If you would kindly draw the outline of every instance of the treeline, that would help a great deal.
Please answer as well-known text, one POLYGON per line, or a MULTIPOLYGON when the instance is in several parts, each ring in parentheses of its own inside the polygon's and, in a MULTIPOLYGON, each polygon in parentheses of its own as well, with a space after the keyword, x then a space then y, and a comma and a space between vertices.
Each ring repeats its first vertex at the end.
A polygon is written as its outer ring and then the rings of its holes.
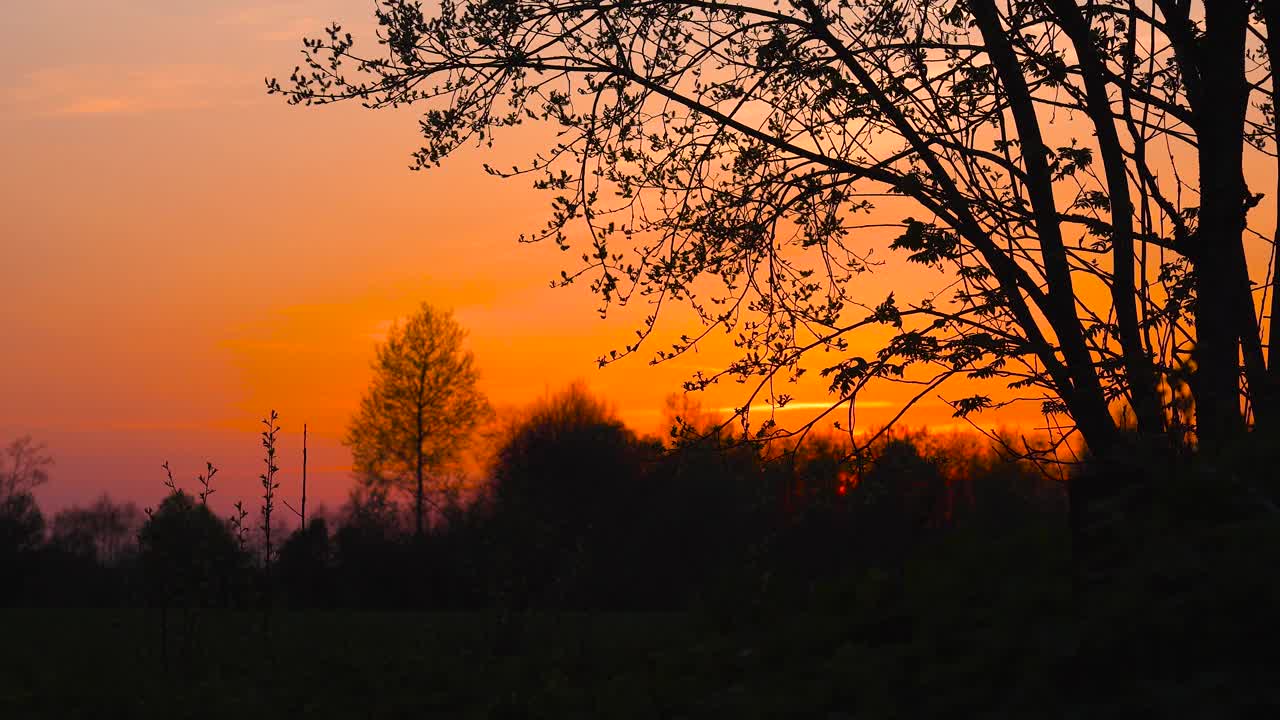
POLYGON ((275 545, 264 544, 262 511, 219 518, 206 503, 214 471, 201 476, 193 493, 168 480, 168 495, 152 510, 117 504, 104 496, 88 507, 67 509, 46 522, 28 488, 10 491, 0 510, 0 560, 6 577, 20 578, 2 599, 12 605, 278 606, 343 608, 666 609, 709 607, 730 611, 765 604, 809 603, 835 593, 853 570, 878 572, 891 583, 920 549, 964 532, 1003 535, 1026 527, 1066 527, 1063 485, 969 436, 898 433, 886 437, 859 464, 836 438, 810 439, 796 448, 761 447, 694 421, 665 441, 638 436, 582 389, 575 387, 543 401, 500 433, 484 486, 472 494, 437 493, 419 532, 413 495, 372 481, 359 483, 338 512, 318 512, 284 534, 281 512, 274 520, 275 545))

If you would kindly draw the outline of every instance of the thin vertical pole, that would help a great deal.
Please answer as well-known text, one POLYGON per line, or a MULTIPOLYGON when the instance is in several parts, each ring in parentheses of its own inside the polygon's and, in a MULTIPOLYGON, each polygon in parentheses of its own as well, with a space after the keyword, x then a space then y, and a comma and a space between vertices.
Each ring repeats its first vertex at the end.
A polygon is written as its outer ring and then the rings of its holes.
POLYGON ((307 426, 304 422, 304 427, 302 457, 302 477, 301 500, 300 516, 301 530, 305 531, 306 527, 306 495, 307 473, 307 426))

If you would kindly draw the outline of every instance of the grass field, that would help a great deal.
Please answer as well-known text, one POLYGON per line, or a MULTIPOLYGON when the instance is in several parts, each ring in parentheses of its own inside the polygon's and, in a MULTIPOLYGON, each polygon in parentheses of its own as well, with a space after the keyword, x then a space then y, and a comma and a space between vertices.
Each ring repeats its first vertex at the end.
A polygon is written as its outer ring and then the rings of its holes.
POLYGON ((754 717, 865 712, 879 718, 896 708, 1030 707, 1047 697, 1048 688, 1009 687, 989 663, 1020 663, 1018 648, 965 646, 963 641, 927 628, 928 637, 889 637, 883 628, 853 626, 839 616, 810 614, 722 632, 693 617, 643 614, 541 614, 523 618, 514 638, 500 631, 496 614, 333 612, 277 613, 272 619, 269 648, 262 639, 260 614, 201 611, 189 646, 185 643, 182 613, 172 613, 168 671, 160 650, 158 613, 100 610, 17 610, 1 615, 6 648, 2 717, 410 717, 754 717), (935 650, 931 668, 917 661, 923 644, 935 650), (922 697, 926 680, 937 694, 922 697), (985 657, 979 665, 966 659, 975 653, 985 657))
POLYGON ((264 632, 264 615, 251 611, 170 611, 168 653, 162 652, 160 612, 137 610, 0 610, 0 718, 118 718, 612 717, 627 718, 738 717, 920 718, 925 717, 1275 717, 1280 710, 1277 651, 1253 612, 1273 605, 1275 542, 1270 530, 1262 536, 1235 535, 1233 542, 1267 543, 1223 583, 1162 585, 1156 567, 1135 585, 1095 598, 1085 610, 1075 606, 1062 547, 1009 541, 981 549, 955 542, 911 566, 904 598, 886 603, 886 577, 871 572, 819 591, 805 612, 761 608, 681 614, 539 612, 502 617, 498 613, 277 611, 264 632))

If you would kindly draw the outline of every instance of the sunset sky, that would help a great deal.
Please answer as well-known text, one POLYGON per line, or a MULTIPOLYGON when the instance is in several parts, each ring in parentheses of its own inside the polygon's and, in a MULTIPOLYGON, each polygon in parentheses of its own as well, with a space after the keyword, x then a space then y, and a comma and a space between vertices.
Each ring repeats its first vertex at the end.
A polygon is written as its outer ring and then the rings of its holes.
MULTIPOLYGON (((662 402, 694 368, 720 368, 732 355, 718 339, 678 362, 653 369, 644 355, 597 371, 594 358, 630 339, 637 312, 601 321, 586 287, 552 291, 547 284, 569 260, 553 246, 519 245, 516 236, 542 223, 548 201, 521 181, 501 181, 482 174, 480 162, 525 159, 539 143, 535 133, 502 138, 494 154, 463 151, 436 172, 412 173, 406 167, 419 139, 412 112, 368 112, 356 107, 294 108, 264 93, 264 77, 287 74, 299 61, 300 38, 337 19, 366 39, 372 5, 366 0, 313 0, 289 3, 133 0, 109 3, 51 0, 6 8, 6 42, 0 49, 0 186, 3 259, 0 263, 0 440, 28 433, 47 443, 57 462, 52 482, 37 494, 48 512, 106 491, 119 498, 153 504, 160 494, 161 462, 169 459, 188 484, 207 458, 224 469, 221 499, 252 498, 258 460, 257 421, 272 407, 282 415, 285 492, 292 491, 302 423, 311 427, 314 488, 321 499, 335 506, 349 487, 348 456, 340 443, 344 425, 366 382, 374 345, 391 322, 425 301, 455 309, 483 370, 483 387, 498 407, 516 407, 580 377, 614 404, 627 422, 643 432, 658 431, 662 402)), ((867 298, 925 286, 924 269, 867 280, 867 298)), ((859 408, 859 424, 883 422, 906 390, 886 388, 859 408)), ((947 408, 934 400, 909 417, 914 424, 951 422, 947 408)), ((702 399, 707 408, 741 403, 744 386, 728 385, 702 399)), ((802 406, 825 399, 817 382, 795 392, 802 406)), ((659 341, 689 329, 673 314, 659 341)))

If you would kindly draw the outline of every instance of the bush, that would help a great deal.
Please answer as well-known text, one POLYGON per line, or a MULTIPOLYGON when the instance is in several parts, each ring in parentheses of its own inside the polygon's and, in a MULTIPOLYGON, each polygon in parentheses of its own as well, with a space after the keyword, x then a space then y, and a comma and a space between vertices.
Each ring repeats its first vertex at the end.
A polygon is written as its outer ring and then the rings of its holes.
POLYGON ((169 495, 149 517, 139 532, 139 553, 148 601, 161 606, 231 606, 239 591, 248 560, 229 528, 204 505, 181 491, 169 495))

